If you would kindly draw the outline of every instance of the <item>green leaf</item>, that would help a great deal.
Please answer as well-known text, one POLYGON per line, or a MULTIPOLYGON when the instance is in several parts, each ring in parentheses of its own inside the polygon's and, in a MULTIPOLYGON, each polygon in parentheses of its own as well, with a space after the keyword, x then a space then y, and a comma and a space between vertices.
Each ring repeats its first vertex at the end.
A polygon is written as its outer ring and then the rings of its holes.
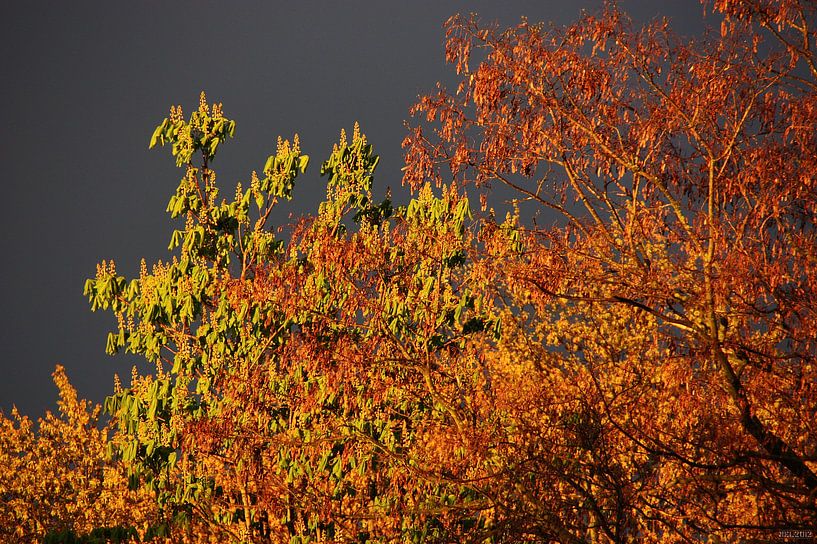
POLYGON ((159 126, 157 126, 152 135, 149 145, 149 149, 152 149, 156 145, 157 141, 161 138, 161 144, 164 145, 163 132, 165 128, 168 121, 166 118, 159 126))

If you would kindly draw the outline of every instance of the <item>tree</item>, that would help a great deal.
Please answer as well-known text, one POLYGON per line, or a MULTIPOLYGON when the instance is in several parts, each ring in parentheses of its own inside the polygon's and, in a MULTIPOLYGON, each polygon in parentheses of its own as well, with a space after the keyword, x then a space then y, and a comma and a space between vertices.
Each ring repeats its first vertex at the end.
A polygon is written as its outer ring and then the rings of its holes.
POLYGON ((562 29, 526 23, 504 31, 461 16, 449 20, 447 52, 461 79, 455 94, 441 90, 422 99, 414 111, 425 116, 407 136, 404 180, 415 192, 405 207, 373 199, 372 186, 378 158, 360 130, 342 136, 319 171, 327 180, 327 196, 316 212, 287 227, 269 225, 277 200, 292 198, 296 180, 309 166, 298 140, 280 141, 276 153, 228 200, 219 201, 212 161, 236 126, 202 96, 198 108, 186 121, 179 106, 156 128, 150 146, 168 144, 184 173, 167 210, 185 224, 171 236, 172 256, 129 282, 105 261, 84 288, 93 309, 111 310, 118 318, 107 349, 141 354, 157 368, 115 391, 105 404, 119 427, 113 444, 134 485, 155 492, 176 540, 287 541, 537 542, 710 541, 774 537, 783 529, 812 528, 817 516, 815 364, 815 165, 817 82, 813 5, 789 0, 779 3, 715 3, 724 20, 720 33, 689 42, 675 38, 662 20, 638 30, 614 7, 562 29), (497 222, 490 188, 504 184, 515 196, 503 222, 497 222), (481 212, 472 211, 468 192, 479 192, 481 212))
POLYGON ((277 154, 267 160, 262 178, 253 173, 247 190, 238 185, 234 200, 219 203, 211 165, 218 147, 234 131, 234 122, 223 117, 221 105, 208 106, 203 93, 198 110, 186 122, 176 106, 152 136, 151 145, 169 143, 185 174, 167 208, 173 217, 185 216, 185 227, 174 233, 169 248, 179 250, 170 263, 159 263, 130 282, 118 274, 113 263, 103 262, 85 288, 93 309, 110 309, 117 315, 118 329, 109 336, 108 352, 124 350, 145 356, 156 365, 156 375, 134 376, 131 387, 118 390, 105 404, 119 423, 121 460, 131 464, 132 483, 152 489, 169 513, 207 526, 219 538, 259 541, 370 540, 396 537, 416 541, 456 534, 474 523, 454 514, 454 507, 471 500, 468 489, 439 475, 440 456, 455 454, 458 474, 467 470, 464 447, 445 442, 452 427, 464 438, 467 428, 462 406, 463 388, 474 388, 481 375, 451 373, 450 364, 473 365, 477 359, 469 338, 498 332, 499 323, 471 289, 465 266, 473 235, 465 228, 470 214, 468 200, 453 187, 436 197, 428 186, 404 208, 393 210, 389 199, 375 204, 370 189, 378 158, 356 126, 350 143, 344 133, 320 171, 327 179, 327 196, 315 216, 295 224, 288 241, 278 239, 266 223, 279 198, 291 198, 295 178, 307 168, 308 157, 301 154, 297 135, 291 143, 279 139, 277 154))
POLYGON ((405 141, 407 164, 404 181, 413 186, 450 176, 460 184, 485 188, 499 183, 513 190, 519 203, 539 213, 518 229, 521 251, 492 253, 485 265, 492 275, 486 285, 504 303, 513 342, 488 353, 525 367, 525 383, 512 383, 509 391, 531 390, 526 405, 509 400, 512 420, 521 422, 506 458, 510 481, 497 486, 496 500, 517 481, 546 482, 545 488, 517 495, 510 510, 541 529, 540 537, 564 541, 650 539, 671 541, 766 536, 779 529, 814 527, 817 480, 815 458, 815 265, 817 196, 814 183, 817 80, 813 2, 716 2, 713 7, 724 15, 720 33, 688 43, 672 35, 663 20, 636 31, 615 7, 560 30, 525 23, 503 32, 473 18, 454 17, 447 24, 447 54, 461 78, 456 95, 443 90, 423 98, 414 111, 433 123, 430 131, 417 124, 405 141))
POLYGON ((78 399, 76 390, 71 386, 62 366, 57 365, 53 377, 59 391, 60 418, 49 412, 36 424, 13 410, 11 419, 0 415, 0 535, 4 542, 57 542, 61 538, 89 538, 88 542, 130 540, 132 536, 145 535, 147 530, 160 521, 152 497, 143 491, 128 491, 124 468, 115 464, 106 457, 108 429, 99 425, 100 406, 91 406, 89 401, 78 399))

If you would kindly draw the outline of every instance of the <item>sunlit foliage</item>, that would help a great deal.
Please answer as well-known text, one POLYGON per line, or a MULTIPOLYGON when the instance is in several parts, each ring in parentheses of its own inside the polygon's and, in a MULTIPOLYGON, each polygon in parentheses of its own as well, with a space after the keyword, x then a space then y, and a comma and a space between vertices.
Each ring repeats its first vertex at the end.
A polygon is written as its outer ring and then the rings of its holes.
POLYGON ((461 78, 456 95, 443 91, 423 99, 415 110, 432 123, 416 126, 407 140, 406 182, 416 186, 449 173, 468 186, 505 185, 533 217, 518 229, 522 251, 485 261, 487 287, 501 297, 510 313, 505 331, 515 330, 512 343, 490 354, 525 368, 525 383, 514 384, 509 391, 531 391, 526 404, 511 403, 521 430, 506 466, 516 465, 513 478, 538 483, 518 495, 513 512, 554 539, 697 541, 703 539, 774 538, 778 529, 814 528, 817 471, 815 283, 817 74, 815 67, 815 5, 811 2, 716 2, 714 7, 727 13, 719 33, 689 42, 673 35, 663 20, 636 30, 615 7, 560 30, 526 23, 504 31, 461 16, 449 20, 447 54, 461 78))
POLYGON ((342 135, 320 168, 327 191, 316 212, 284 225, 271 225, 279 200, 292 198, 310 163, 297 137, 280 141, 274 154, 227 198, 220 198, 212 163, 236 125, 204 97, 188 119, 176 105, 154 133, 150 145, 168 145, 183 174, 166 210, 181 223, 169 242, 172 256, 128 280, 104 260, 84 289, 92 308, 112 311, 118 321, 107 350, 142 355, 156 370, 134 375, 105 402, 116 431, 108 442, 85 404, 78 403, 58 370, 65 421, 46 418, 37 435, 24 417, 2 422, 3 455, 18 479, 3 479, 3 527, 23 518, 31 536, 65 527, 83 533, 115 522, 179 542, 711 542, 777 538, 782 530, 813 530, 817 521, 817 313, 817 191, 817 67, 812 2, 714 2, 723 23, 718 31, 693 41, 677 38, 662 20, 637 29, 614 6, 562 29, 526 22, 505 31, 464 16, 447 23, 447 58, 456 68, 459 86, 421 98, 406 140, 404 178, 414 197, 402 207, 375 195, 376 153, 358 127, 342 135), (54 438, 76 444, 76 457, 56 457, 54 438), (112 476, 88 481, 85 464, 112 476), (80 513, 73 493, 94 496, 80 513), (492 189, 513 195, 507 208, 492 189), (49 472, 24 462, 53 463, 49 472))
POLYGON ((0 415, 0 539, 4 542, 40 542, 44 539, 79 538, 93 534, 126 540, 133 536, 146 535, 148 530, 160 521, 154 499, 143 490, 130 491, 127 487, 127 476, 121 466, 113 463, 106 456, 108 432, 99 422, 100 407, 78 398, 76 390, 71 386, 62 367, 58 365, 53 375, 59 392, 59 416, 49 412, 36 423, 13 410, 10 418, 0 415))

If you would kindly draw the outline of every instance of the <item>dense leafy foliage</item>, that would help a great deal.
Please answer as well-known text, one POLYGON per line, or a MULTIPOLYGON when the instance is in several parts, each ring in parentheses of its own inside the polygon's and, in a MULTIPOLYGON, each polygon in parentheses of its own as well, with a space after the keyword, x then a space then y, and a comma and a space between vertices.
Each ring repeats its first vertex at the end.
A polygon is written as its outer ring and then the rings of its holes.
POLYGON ((817 67, 813 4, 789 0, 773 3, 715 2, 724 19, 720 33, 689 42, 677 39, 661 21, 637 30, 614 7, 561 29, 526 23, 504 31, 458 16, 448 22, 447 54, 461 79, 456 94, 442 90, 421 100, 407 139, 404 180, 415 192, 404 207, 373 195, 378 156, 358 127, 341 137, 319 169, 328 189, 316 212, 289 225, 270 225, 278 201, 292 198, 310 163, 297 138, 281 140, 261 171, 221 201, 211 165, 236 125, 204 97, 187 120, 178 106, 156 129, 150 145, 168 145, 183 174, 166 210, 183 225, 171 235, 170 256, 129 281, 104 260, 84 288, 92 308, 112 311, 118 322, 106 348, 143 356, 156 370, 141 374, 134 368, 128 388, 117 383, 104 408, 112 415, 111 436, 96 427, 58 369, 68 425, 56 435, 49 415, 36 436, 25 418, 2 423, 3 455, 25 479, 2 481, 2 527, 27 522, 17 537, 163 539, 175 542, 710 542, 776 538, 781 530, 813 530, 817 517, 815 270, 817 67), (84 497, 47 495, 25 478, 42 478, 26 459, 61 467, 54 473, 84 497), (498 222, 492 186, 511 189, 509 212, 498 222), (53 436, 87 454, 61 464, 53 436), (90 470, 103 471, 107 479, 75 480, 90 470))
POLYGON ((516 474, 545 485, 516 510, 553 538, 621 541, 635 538, 674 541, 720 538, 731 541, 750 535, 767 538, 778 528, 813 528, 816 514, 815 431, 817 360, 814 321, 817 194, 814 181, 817 80, 813 2, 715 2, 726 15, 720 34, 689 43, 672 35, 663 21, 635 30, 615 8, 567 28, 550 30, 526 23, 503 32, 463 17, 449 20, 448 56, 462 77, 457 93, 428 96, 415 109, 433 122, 431 136, 419 125, 407 139, 408 157, 405 181, 415 186, 444 175, 435 165, 441 162, 459 179, 477 186, 503 184, 544 219, 555 216, 553 228, 537 226, 536 218, 519 230, 523 253, 485 263, 494 275, 486 284, 505 300, 523 341, 503 356, 530 364, 532 415, 519 418, 530 434, 518 445, 516 474))
POLYGON ((99 427, 100 406, 91 406, 88 401, 78 399, 76 390, 70 385, 63 368, 58 365, 53 376, 59 391, 59 417, 49 412, 36 423, 14 411, 10 419, 0 416, 0 539, 4 542, 34 542, 44 539, 48 542, 105 542, 120 537, 124 542, 139 531, 145 532, 163 521, 152 497, 144 490, 128 490, 126 473, 123 467, 106 458, 107 429, 99 427), (105 535, 105 540, 95 539, 99 535, 105 535))

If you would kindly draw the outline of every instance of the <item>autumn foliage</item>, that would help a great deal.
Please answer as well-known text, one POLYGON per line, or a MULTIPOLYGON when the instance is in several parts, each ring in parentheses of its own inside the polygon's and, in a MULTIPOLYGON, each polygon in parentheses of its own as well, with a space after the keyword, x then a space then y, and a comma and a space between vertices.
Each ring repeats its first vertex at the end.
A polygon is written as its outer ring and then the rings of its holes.
POLYGON ((93 309, 110 310, 118 320, 107 349, 143 355, 156 369, 117 386, 104 407, 113 416, 111 436, 99 431, 58 368, 65 422, 47 418, 36 436, 27 420, 3 421, 1 454, 21 477, 0 480, 4 528, 27 521, 20 539, 64 526, 83 533, 112 523, 179 542, 731 542, 780 538, 781 531, 814 531, 817 524, 817 183, 817 66, 814 3, 789 1, 705 3, 720 16, 721 28, 693 41, 680 39, 660 20, 637 30, 614 6, 562 29, 524 22, 506 31, 459 15, 447 22, 447 55, 459 76, 458 88, 421 97, 406 140, 404 178, 414 197, 402 207, 377 194, 373 181, 379 158, 358 127, 341 137, 320 169, 328 190, 316 213, 286 225, 270 225, 279 201, 291 198, 310 163, 297 138, 279 141, 275 154, 227 199, 219 199, 212 159, 236 129, 218 104, 201 103, 188 119, 177 106, 157 128, 150 145, 169 145, 183 174, 167 212, 184 222, 171 238, 172 257, 127 280, 105 261, 84 288, 93 309), (81 453, 73 462, 55 456, 54 436, 81 453), (90 506, 81 512, 53 486, 67 486, 90 506))
POLYGON ((53 376, 59 392, 59 416, 49 412, 36 423, 14 411, 10 418, 0 417, 0 503, 0 539, 4 542, 36 542, 48 537, 87 536, 94 532, 101 537, 117 537, 124 540, 133 535, 143 535, 162 519, 152 497, 145 491, 127 489, 127 475, 123 467, 107 458, 108 432, 99 419, 101 407, 77 398, 77 392, 70 384, 63 368, 58 365, 53 376))
POLYGON ((405 180, 413 186, 442 175, 437 163, 476 187, 502 183, 555 227, 541 228, 534 222, 520 229, 523 249, 511 258, 490 260, 494 274, 487 284, 505 302, 527 344, 510 358, 530 361, 543 381, 562 376, 533 395, 545 419, 531 428, 532 436, 551 430, 530 454, 531 478, 565 485, 542 504, 558 521, 550 531, 617 541, 639 535, 668 540, 717 535, 728 540, 792 525, 812 526, 815 518, 815 335, 809 324, 814 321, 815 189, 815 65, 812 51, 814 6, 790 2, 762 4, 716 2, 728 14, 719 34, 690 45, 676 39, 661 22, 635 32, 616 10, 549 34, 527 23, 505 32, 479 26, 475 20, 456 18, 449 23, 448 56, 463 77, 456 96, 443 91, 422 101, 416 109, 438 123, 430 137, 418 127, 407 140, 409 158, 405 180), (566 417, 573 420, 567 429, 557 430, 566 417), (481 54, 473 71, 471 51, 481 54), (559 460, 571 459, 567 472, 559 460))

